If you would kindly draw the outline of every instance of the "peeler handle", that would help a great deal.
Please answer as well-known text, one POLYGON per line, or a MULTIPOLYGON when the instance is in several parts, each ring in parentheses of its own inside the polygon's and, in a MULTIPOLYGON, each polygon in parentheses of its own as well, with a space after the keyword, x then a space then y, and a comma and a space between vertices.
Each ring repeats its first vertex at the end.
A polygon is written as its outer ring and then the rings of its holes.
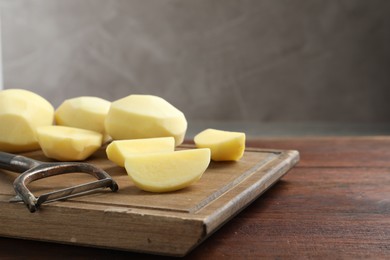
POLYGON ((0 152, 0 168, 3 169, 12 171, 20 173, 24 172, 40 164, 41 163, 37 161, 20 155, 17 155, 4 152, 0 152))

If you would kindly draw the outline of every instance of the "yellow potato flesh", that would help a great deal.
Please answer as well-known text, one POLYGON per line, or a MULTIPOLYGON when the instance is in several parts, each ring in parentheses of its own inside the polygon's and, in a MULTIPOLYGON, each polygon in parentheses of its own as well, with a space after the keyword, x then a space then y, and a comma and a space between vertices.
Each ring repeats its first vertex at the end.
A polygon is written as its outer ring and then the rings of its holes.
POLYGON ((175 147, 175 142, 173 137, 163 137, 159 138, 138 139, 124 140, 117 140, 110 143, 106 148, 106 152, 108 159, 120 166, 124 167, 125 158, 135 154, 147 153, 156 152, 173 152, 175 147))
POLYGON ((36 136, 36 128, 42 126, 53 124, 54 114, 54 108, 46 99, 30 91, 21 89, 9 89, 0 91, 0 150, 8 152, 20 152, 39 149, 39 145, 36 136))
POLYGON ((215 161, 237 161, 242 158, 245 150, 245 133, 237 132, 225 131, 214 129, 206 129, 195 136, 194 140, 196 147, 201 148, 210 148, 211 152, 211 159, 215 161))
POLYGON ((37 136, 41 148, 46 157, 62 161, 77 161, 84 160, 94 153, 97 150, 101 147, 103 135, 97 132, 78 128, 69 127, 52 125, 53 126, 45 126, 37 128, 37 136))
POLYGON ((128 174, 131 179, 137 187, 143 190, 151 192, 166 192, 178 190, 186 187, 199 180, 207 168, 210 162, 210 150, 206 148, 202 149, 193 149, 162 153, 149 153, 130 156, 125 159, 125 167, 128 174))
POLYGON ((105 132, 104 127, 104 123, 105 119, 110 107, 111 103, 108 101, 101 98, 89 96, 83 96, 65 100, 57 109, 55 112, 55 120, 57 125, 61 125, 85 129, 103 133, 105 132))
POLYGON ((128 139, 150 138, 159 137, 174 137, 176 146, 182 143, 187 129, 187 122, 184 114, 165 100, 157 96, 145 95, 131 95, 113 102, 112 103, 108 114, 106 118, 105 125, 106 132, 115 140, 128 139))

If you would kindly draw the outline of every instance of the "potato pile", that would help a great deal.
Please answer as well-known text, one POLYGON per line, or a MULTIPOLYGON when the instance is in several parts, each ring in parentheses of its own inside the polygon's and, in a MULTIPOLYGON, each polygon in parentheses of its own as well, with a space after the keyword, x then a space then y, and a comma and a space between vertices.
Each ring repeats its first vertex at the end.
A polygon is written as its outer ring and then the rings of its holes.
POLYGON ((245 134, 214 129, 207 129, 194 137, 196 148, 183 150, 174 149, 183 142, 187 128, 187 120, 182 112, 165 100, 159 97, 150 95, 130 95, 112 102, 97 97, 83 96, 65 100, 56 110, 46 99, 30 91, 19 89, 9 89, 0 91, 0 151, 11 152, 22 152, 40 149, 49 158, 61 161, 84 161, 105 144, 108 143, 106 150, 107 158, 121 167, 125 167, 127 173, 136 186, 143 190, 153 192, 166 192, 181 189, 199 180, 211 161, 237 161, 243 156, 245 148, 245 134))

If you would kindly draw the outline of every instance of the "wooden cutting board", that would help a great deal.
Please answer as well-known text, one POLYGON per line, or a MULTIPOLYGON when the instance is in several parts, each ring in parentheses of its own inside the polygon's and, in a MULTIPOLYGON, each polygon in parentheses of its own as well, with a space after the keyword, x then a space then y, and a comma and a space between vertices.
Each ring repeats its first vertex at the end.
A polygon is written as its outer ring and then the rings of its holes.
MULTIPOLYGON (((295 151, 252 149, 248 148, 240 162, 212 162, 200 181, 180 191, 160 194, 141 191, 133 185, 123 168, 116 166, 106 159, 104 149, 100 150, 87 161, 103 169, 111 175, 119 185, 119 191, 115 193, 108 189, 71 199, 43 204, 37 212, 31 214, 22 203, 8 203, 15 194, 11 184, 18 174, 0 169, 0 236, 12 237, 61 243, 176 256, 183 256, 209 236, 221 226, 248 205, 276 182, 292 167, 299 161, 299 153, 295 151)), ((88 174, 74 173, 42 179, 28 185, 35 195, 88 182, 94 180, 88 174)), ((40 151, 23 154, 40 161, 47 161, 40 151)), ((184 145, 183 149, 193 148, 184 145)))

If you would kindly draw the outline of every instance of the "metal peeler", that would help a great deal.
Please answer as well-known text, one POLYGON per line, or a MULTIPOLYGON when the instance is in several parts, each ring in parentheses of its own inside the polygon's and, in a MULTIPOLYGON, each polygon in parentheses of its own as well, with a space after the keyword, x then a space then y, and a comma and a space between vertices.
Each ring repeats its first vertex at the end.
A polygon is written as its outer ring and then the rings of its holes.
POLYGON ((101 188, 109 188, 114 192, 118 190, 118 185, 105 171, 87 163, 71 162, 43 162, 28 158, 20 155, 16 155, 4 152, 0 152, 0 168, 16 172, 21 173, 15 180, 13 184, 16 193, 16 197, 10 200, 10 202, 24 202, 29 210, 31 212, 35 212, 43 203, 58 200, 64 199, 89 192, 101 188), (86 173, 91 175, 99 180, 63 189, 40 195, 39 197, 35 197, 29 190, 26 185, 36 180, 52 176, 68 173, 86 173))

